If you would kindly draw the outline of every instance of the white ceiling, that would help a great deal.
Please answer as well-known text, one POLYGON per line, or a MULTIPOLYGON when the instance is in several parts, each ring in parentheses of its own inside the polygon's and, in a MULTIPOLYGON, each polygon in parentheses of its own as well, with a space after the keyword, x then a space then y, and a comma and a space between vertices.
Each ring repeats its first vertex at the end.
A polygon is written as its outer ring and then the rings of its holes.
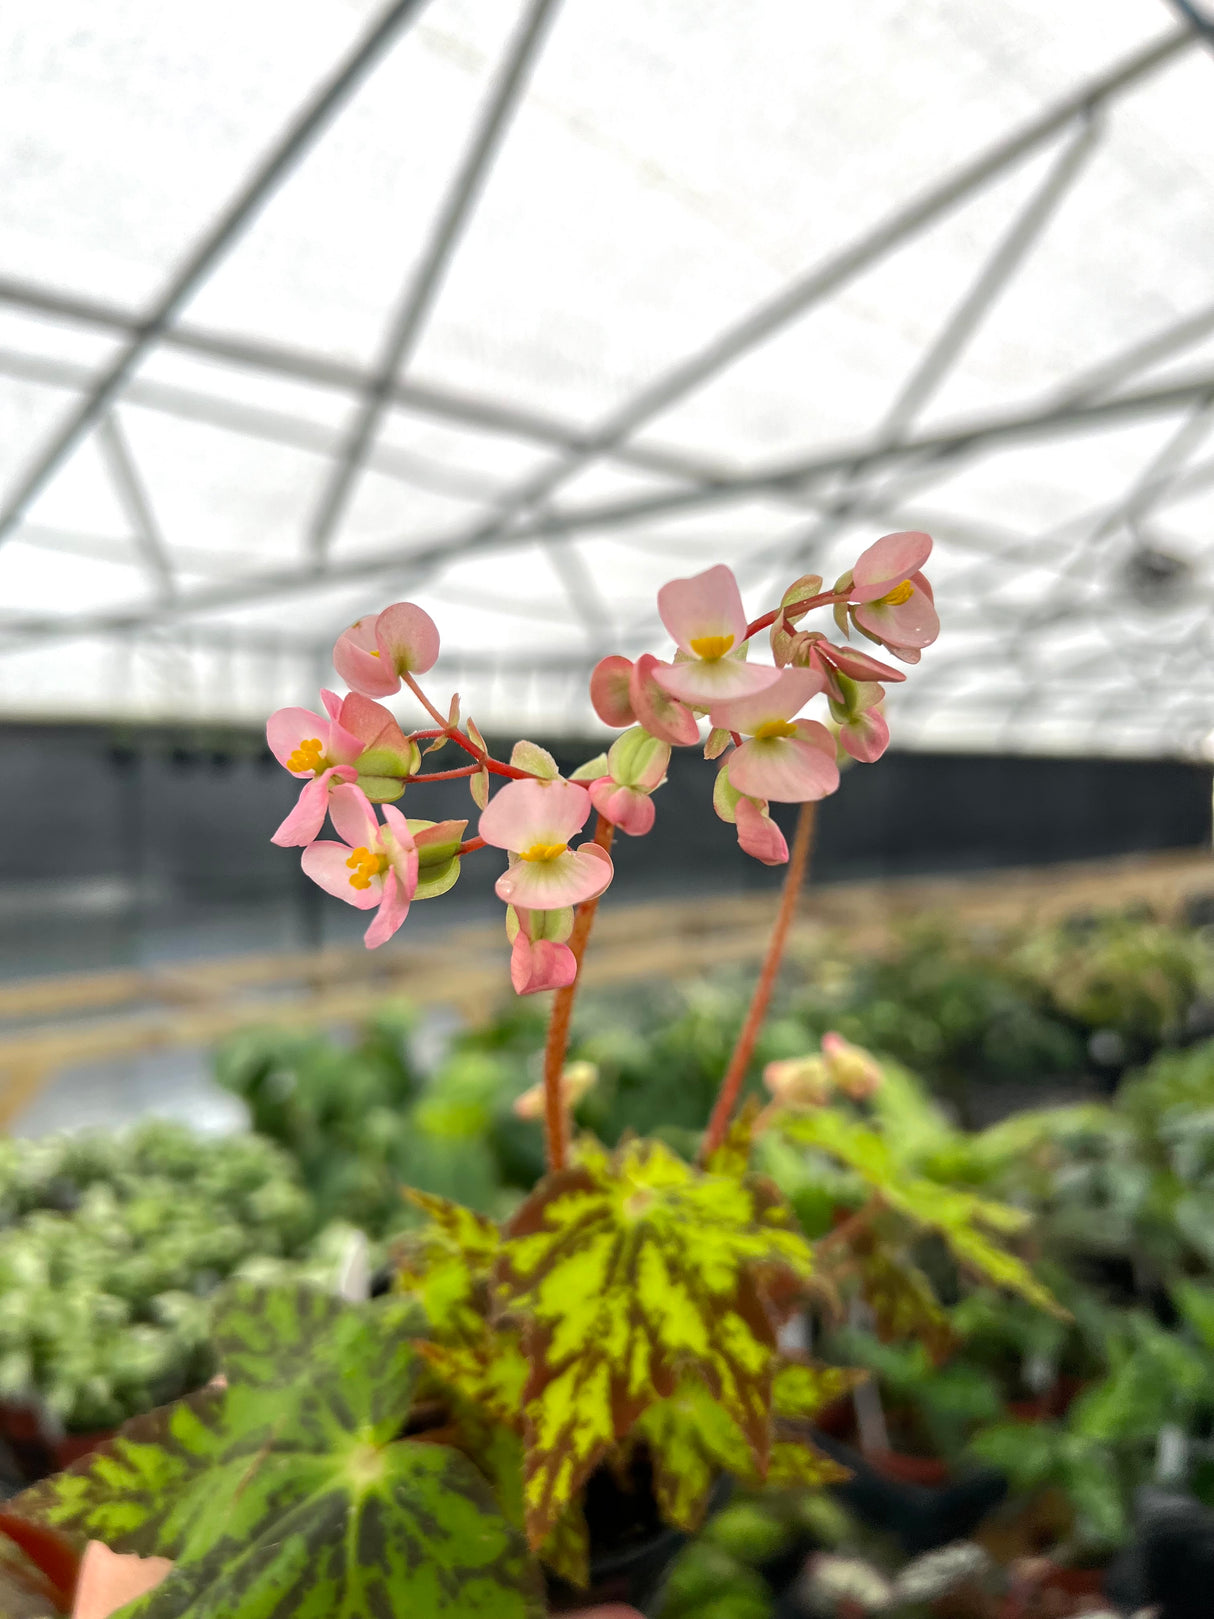
POLYGON ((831 578, 882 531, 929 527, 943 635, 890 701, 895 740, 907 745, 1182 753, 1205 751, 1214 721, 1214 55, 1164 0, 925 0, 824 7, 788 0, 438 0, 408 8, 381 52, 208 263, 194 252, 304 109, 387 13, 367 0, 210 0, 209 4, 16 0, 0 62, 0 713, 260 718, 271 705, 313 697, 333 636, 349 619, 405 595, 430 609, 445 637, 435 691, 457 684, 481 725, 547 731, 586 728, 585 671, 603 651, 664 650, 653 598, 665 578, 729 561, 757 614, 809 566, 831 578), (476 132, 500 93, 501 126, 443 252, 435 244, 476 132), (385 367, 386 333, 424 271, 431 279, 400 364, 385 367), (501 87, 526 25, 535 29, 513 99, 501 87), (367 439, 345 482, 334 482, 360 422, 367 439), (139 322, 161 313, 164 328, 131 348, 139 322), (175 301, 167 295, 194 254, 196 275, 175 301))

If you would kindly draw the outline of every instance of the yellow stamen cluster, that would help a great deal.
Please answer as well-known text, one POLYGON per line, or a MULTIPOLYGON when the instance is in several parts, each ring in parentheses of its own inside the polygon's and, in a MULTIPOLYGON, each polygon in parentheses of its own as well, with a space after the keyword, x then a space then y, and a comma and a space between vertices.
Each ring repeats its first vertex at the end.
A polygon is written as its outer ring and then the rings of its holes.
POLYGON ((688 644, 693 653, 699 658, 706 660, 717 660, 730 651, 734 644, 734 636, 730 634, 698 637, 690 640, 688 644))
POLYGON ((568 845, 564 843, 535 843, 521 853, 520 858, 527 862, 547 863, 555 860, 567 851, 568 845))
POLYGON ((286 768, 293 773, 300 773, 308 771, 320 774, 328 765, 320 739, 311 738, 301 741, 287 761, 286 768))
POLYGON ((796 724, 789 720, 773 720, 761 724, 752 735, 758 739, 783 738, 797 736, 796 724))
POLYGON ((388 868, 389 862, 386 854, 373 852, 361 846, 353 850, 346 863, 353 873, 349 880, 351 887, 360 890, 365 890, 369 888, 374 877, 381 876, 388 868))
POLYGON ((879 599, 877 605, 886 606, 899 606, 908 601, 914 595, 914 588, 909 580, 904 580, 885 596, 879 599))

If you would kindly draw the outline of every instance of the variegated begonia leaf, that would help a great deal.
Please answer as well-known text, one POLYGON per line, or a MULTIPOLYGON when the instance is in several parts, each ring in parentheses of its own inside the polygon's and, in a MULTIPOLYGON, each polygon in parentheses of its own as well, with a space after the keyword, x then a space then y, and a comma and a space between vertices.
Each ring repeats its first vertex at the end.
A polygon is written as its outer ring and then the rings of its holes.
POLYGON ((926 1275, 905 1256, 895 1255, 878 1245, 861 1245, 855 1257, 859 1275, 861 1294, 871 1309, 877 1335, 885 1342, 905 1342, 913 1338, 922 1342, 934 1361, 942 1361, 955 1346, 956 1339, 947 1315, 938 1300, 926 1275))
POLYGON ((157 1589, 124 1610, 124 1619, 346 1619, 366 1619, 396 1611, 432 1619, 534 1619, 543 1611, 538 1570, 519 1531, 504 1515, 489 1484, 467 1456, 443 1444, 400 1438, 421 1367, 409 1338, 421 1325, 415 1306, 400 1299, 337 1307, 302 1288, 288 1292, 241 1288, 217 1324, 228 1384, 133 1423, 99 1451, 10 1505, 59 1531, 103 1540, 115 1550, 158 1553, 175 1559, 175 1570, 157 1589), (267 1360, 277 1333, 283 1336, 283 1379, 270 1380, 267 1360))
POLYGON ((783 1363, 775 1373, 773 1395, 774 1439, 766 1468, 761 1472, 742 1432, 700 1380, 684 1378, 673 1395, 648 1406, 632 1432, 645 1444, 652 1466, 655 1492, 663 1518, 693 1534, 701 1525, 717 1479, 725 1473, 754 1487, 764 1482, 781 1487, 818 1486, 846 1479, 849 1473, 795 1430, 794 1423, 808 1422, 821 1409, 848 1392, 866 1375, 850 1369, 807 1363, 783 1363))
POLYGON ((502 1249, 502 1235, 495 1223, 445 1198, 410 1190, 408 1199, 430 1216, 430 1223, 407 1239, 396 1255, 396 1287, 419 1303, 427 1319, 427 1337, 416 1346, 438 1380, 450 1390, 496 1421, 522 1431, 522 1391, 528 1374, 515 1331, 489 1328, 488 1317, 490 1275, 502 1249))
POLYGON ((1016 1292, 1034 1305, 1056 1314, 1066 1314, 1025 1263, 992 1236, 1017 1233, 1027 1224, 1028 1216, 1018 1209, 911 1174, 899 1163, 888 1141, 875 1131, 831 1108, 781 1113, 780 1126, 787 1139, 830 1155, 854 1171, 888 1206, 924 1228, 939 1232, 960 1264, 995 1285, 1016 1292))
POLYGON ((525 1497, 530 1544, 541 1546, 590 1472, 655 1399, 671 1396, 684 1375, 700 1379, 739 1428, 759 1470, 766 1464, 771 1441, 771 1391, 777 1347, 770 1293, 804 1286, 812 1271, 812 1255, 789 1210, 767 1183, 695 1170, 658 1142, 627 1140, 613 1155, 591 1140, 580 1143, 573 1166, 543 1180, 510 1221, 497 1274, 497 1300, 507 1319, 522 1323, 524 1352, 531 1371, 524 1395, 526 1423, 525 1497))
POLYGON ((429 1217, 429 1223, 419 1231, 408 1234, 395 1254, 396 1290, 419 1303, 435 1339, 444 1344, 478 1344, 484 1335, 489 1305, 489 1281, 502 1247, 502 1233, 494 1222, 457 1203, 437 1195, 410 1189, 405 1196, 429 1217))

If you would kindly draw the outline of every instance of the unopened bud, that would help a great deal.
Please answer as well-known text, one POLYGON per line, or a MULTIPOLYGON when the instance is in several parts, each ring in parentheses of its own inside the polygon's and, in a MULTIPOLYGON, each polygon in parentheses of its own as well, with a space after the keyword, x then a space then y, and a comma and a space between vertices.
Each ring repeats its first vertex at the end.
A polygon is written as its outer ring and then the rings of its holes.
POLYGON ((780 1060, 768 1063, 764 1070, 763 1081, 776 1102, 789 1107, 812 1107, 824 1105, 829 1099, 832 1087, 832 1079, 825 1061, 820 1055, 780 1060))
MULTIPOLYGON (((563 1106, 568 1110, 572 1110, 597 1082, 598 1074, 597 1064, 587 1061, 574 1061, 565 1066, 561 1078, 561 1095, 563 1106)), ((514 1100, 513 1109, 517 1117, 530 1121, 543 1119, 545 1107, 544 1087, 542 1082, 538 1082, 514 1100)))
POLYGON ((832 1031, 824 1035, 821 1042, 823 1057, 832 1083, 853 1100, 865 1100, 880 1088, 883 1082, 883 1074, 879 1063, 869 1052, 852 1044, 836 1032, 832 1031))

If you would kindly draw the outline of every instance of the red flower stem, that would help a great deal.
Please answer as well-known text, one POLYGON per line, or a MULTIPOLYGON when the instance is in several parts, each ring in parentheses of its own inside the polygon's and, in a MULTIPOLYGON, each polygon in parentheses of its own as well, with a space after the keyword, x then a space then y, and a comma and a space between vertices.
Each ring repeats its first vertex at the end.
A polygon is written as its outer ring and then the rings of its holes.
POLYGON ((757 633, 773 624, 782 612, 789 613, 803 613, 824 605, 847 599, 847 592, 838 592, 830 591, 790 604, 785 608, 776 608, 763 615, 747 626, 744 639, 748 639, 757 633))
POLYGON ((477 773, 480 767, 476 763, 444 771, 422 773, 407 778, 410 783, 437 781, 471 776, 477 773))
MULTIPOLYGON (((545 1143, 548 1168, 552 1173, 566 1168, 568 1158, 569 1118, 562 1094, 561 1081, 568 1044, 571 1015, 580 978, 582 962, 600 900, 596 898, 585 902, 577 908, 569 945, 577 966, 577 973, 572 983, 555 991, 545 1047, 543 1072, 545 1143)), ((615 827, 600 815, 596 819, 594 842, 608 852, 611 848, 615 827)))
POLYGON ((744 1024, 716 1099, 701 1148, 700 1158, 702 1164, 724 1141, 771 997, 808 864, 815 818, 816 804, 808 802, 801 805, 793 845, 778 912, 763 965, 744 1024))
POLYGON ((432 739, 446 734, 446 727, 441 728, 421 729, 409 734, 406 740, 413 742, 432 739))
POLYGON ((457 856, 461 856, 478 850, 487 846, 485 838, 477 837, 462 842, 456 852, 457 856))
MULTIPOLYGON (((438 723, 439 729, 429 734, 433 736, 446 735, 475 759, 480 766, 495 774, 517 779, 536 779, 533 773, 493 759, 486 751, 475 744, 457 727, 451 724, 429 700, 413 677, 405 672, 402 677, 404 683, 414 694, 426 710, 438 723)), ((413 780, 426 779, 414 776, 413 780)))

